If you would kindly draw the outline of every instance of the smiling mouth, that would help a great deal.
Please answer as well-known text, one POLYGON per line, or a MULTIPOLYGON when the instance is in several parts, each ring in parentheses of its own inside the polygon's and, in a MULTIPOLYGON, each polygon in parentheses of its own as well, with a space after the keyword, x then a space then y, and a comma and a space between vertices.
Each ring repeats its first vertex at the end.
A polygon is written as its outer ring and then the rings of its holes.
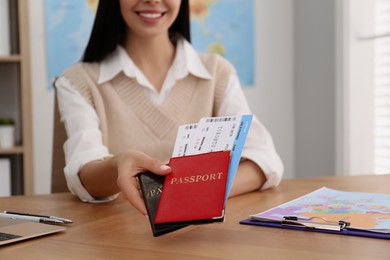
POLYGON ((166 13, 160 12, 162 13, 154 13, 138 12, 137 14, 142 17, 144 18, 151 19, 156 19, 161 17, 166 13))

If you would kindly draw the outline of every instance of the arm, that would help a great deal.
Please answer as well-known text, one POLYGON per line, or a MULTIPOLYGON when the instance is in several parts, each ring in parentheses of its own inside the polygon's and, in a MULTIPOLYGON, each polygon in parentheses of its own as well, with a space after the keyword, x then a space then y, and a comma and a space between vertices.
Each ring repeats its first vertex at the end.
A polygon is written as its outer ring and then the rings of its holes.
POLYGON ((262 187, 266 180, 265 174, 262 170, 257 164, 250 160, 245 160, 240 163, 238 168, 234 182, 233 182, 229 197, 233 197, 240 194, 246 193, 252 191, 257 190, 262 187))
POLYGON ((147 170, 160 175, 165 175, 170 173, 171 169, 160 161, 140 152, 132 150, 128 150, 102 160, 98 160, 87 163, 80 171, 79 174, 81 181, 88 192, 94 197, 106 197, 121 191, 124 197, 138 210, 144 215, 147 215, 146 207, 140 193, 138 182, 136 176, 140 173, 147 170))
POLYGON ((68 139, 64 145, 64 149, 66 160, 66 165, 64 170, 68 185, 71 192, 79 197, 82 201, 99 203, 110 201, 116 198, 120 191, 131 204, 144 214, 146 214, 145 207, 137 189, 138 187, 135 176, 142 171, 149 170, 158 174, 165 174, 171 171, 164 166, 161 170, 159 167, 163 165, 161 162, 142 153, 130 150, 113 155, 109 153, 107 148, 102 141, 102 136, 99 126, 99 119, 93 107, 83 98, 70 81, 61 76, 56 82, 56 86, 58 98, 58 103, 62 121, 66 128, 68 139))
MULTIPOLYGON (((277 154, 270 134, 257 118, 258 117, 254 116, 242 153, 242 158, 246 158, 239 165, 230 193, 230 197, 255 190, 273 187, 278 185, 281 179, 283 172, 283 165, 278 154, 277 154)), ((226 87, 222 103, 217 115, 220 116, 229 115, 252 114, 243 92, 237 76, 234 74, 231 74, 228 83, 226 87)))

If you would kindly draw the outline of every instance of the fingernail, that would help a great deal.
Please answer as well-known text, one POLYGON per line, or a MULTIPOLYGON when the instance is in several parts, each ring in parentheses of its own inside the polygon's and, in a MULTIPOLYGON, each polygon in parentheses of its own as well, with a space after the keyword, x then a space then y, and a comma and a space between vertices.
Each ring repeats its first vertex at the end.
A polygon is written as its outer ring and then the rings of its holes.
POLYGON ((147 218, 148 218, 148 215, 147 214, 143 215, 147 218))
POLYGON ((160 169, 164 171, 169 169, 171 168, 167 165, 162 165, 161 164, 160 169))

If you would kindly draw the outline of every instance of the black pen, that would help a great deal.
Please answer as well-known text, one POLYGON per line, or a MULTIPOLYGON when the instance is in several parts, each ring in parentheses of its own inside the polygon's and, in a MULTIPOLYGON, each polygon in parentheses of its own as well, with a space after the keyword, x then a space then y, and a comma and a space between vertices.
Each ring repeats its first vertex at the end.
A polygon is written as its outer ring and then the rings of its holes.
POLYGON ((5 211, 2 213, 6 214, 17 215, 24 216, 35 217, 45 219, 50 219, 59 221, 65 223, 63 224, 68 224, 73 223, 73 221, 69 219, 53 216, 40 215, 27 213, 14 212, 10 211, 5 211))

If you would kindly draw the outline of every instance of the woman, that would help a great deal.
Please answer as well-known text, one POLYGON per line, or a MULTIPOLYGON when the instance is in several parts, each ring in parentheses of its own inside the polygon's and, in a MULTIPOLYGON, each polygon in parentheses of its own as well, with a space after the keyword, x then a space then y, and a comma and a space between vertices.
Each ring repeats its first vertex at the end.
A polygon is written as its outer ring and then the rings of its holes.
MULTIPOLYGON (((56 81, 56 86, 61 117, 66 127, 68 138, 64 146, 66 161, 65 173, 69 189, 83 201, 96 202, 113 200, 120 191, 129 202, 143 214, 147 214, 142 198, 139 192, 136 175, 147 169, 157 174, 165 175, 170 173, 170 168, 162 163, 169 160, 172 152, 178 126, 189 123, 196 123, 201 117, 250 114, 250 110, 243 94, 235 71, 231 64, 219 56, 198 54, 190 44, 189 15, 189 0, 100 0, 91 36, 82 61, 69 69, 56 81)), ((278 184, 282 176, 283 166, 279 157, 275 151, 271 136, 255 117, 242 154, 243 159, 238 168, 230 195, 232 196, 262 188, 269 188, 278 184)))

